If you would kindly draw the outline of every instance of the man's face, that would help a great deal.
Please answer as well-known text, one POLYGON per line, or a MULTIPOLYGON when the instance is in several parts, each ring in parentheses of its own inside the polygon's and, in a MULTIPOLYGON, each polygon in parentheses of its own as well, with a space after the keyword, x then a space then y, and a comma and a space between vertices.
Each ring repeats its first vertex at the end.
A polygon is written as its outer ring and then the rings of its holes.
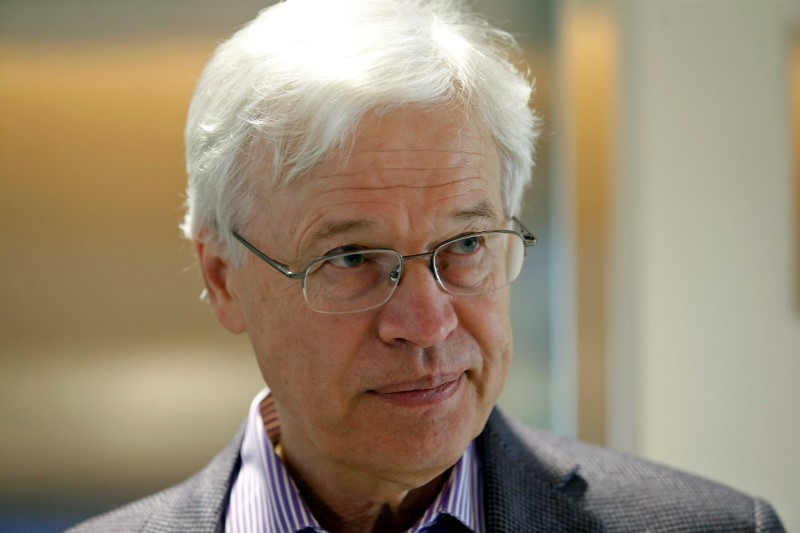
MULTIPOLYGON (((357 313, 332 315, 315 312, 305 302, 300 281, 287 279, 249 253, 243 267, 227 271, 233 303, 251 340, 262 374, 275 399, 282 427, 281 443, 289 454, 322 467, 336 467, 398 481, 422 479, 453 464, 482 429, 504 383, 512 352, 508 288, 480 296, 456 297, 444 292, 437 284, 426 261, 408 261, 393 297, 379 308, 357 313)), ((263 208, 240 233, 256 246, 294 270, 301 270, 311 260, 350 245, 368 248, 392 248, 405 255, 428 251, 439 242, 462 233, 505 227, 497 153, 490 139, 460 113, 405 108, 364 122, 349 157, 321 164, 307 177, 283 191, 264 194, 263 208)))

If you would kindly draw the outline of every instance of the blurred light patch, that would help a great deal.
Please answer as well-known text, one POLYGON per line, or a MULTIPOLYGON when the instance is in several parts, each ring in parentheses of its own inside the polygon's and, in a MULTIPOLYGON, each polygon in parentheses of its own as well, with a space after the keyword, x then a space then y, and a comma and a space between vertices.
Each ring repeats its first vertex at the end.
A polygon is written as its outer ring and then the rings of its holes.
POLYGON ((83 346, 62 347, 48 355, 42 355, 40 346, 17 350, 14 357, 0 358, 0 432, 4 437, 4 451, 0 458, 0 469, 3 473, 0 494, 35 495, 44 492, 77 495, 95 493, 98 487, 107 487, 110 492, 105 498, 128 498, 179 480, 201 467, 228 441, 244 418, 250 399, 264 384, 252 355, 243 343, 230 342, 227 346, 163 341, 148 345, 122 344, 101 346, 97 353, 88 353, 83 346), (41 478, 47 478, 47 487, 42 487, 41 478))

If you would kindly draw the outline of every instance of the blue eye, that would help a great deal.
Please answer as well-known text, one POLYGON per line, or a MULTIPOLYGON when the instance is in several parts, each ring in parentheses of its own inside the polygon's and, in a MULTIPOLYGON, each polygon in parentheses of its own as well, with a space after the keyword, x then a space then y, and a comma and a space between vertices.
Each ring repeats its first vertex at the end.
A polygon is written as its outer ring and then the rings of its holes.
POLYGON ((470 236, 454 242, 448 246, 448 252, 456 254, 470 254, 480 247, 480 238, 476 236, 470 236))
POLYGON ((365 260, 364 254, 360 253, 354 253, 350 254, 344 255, 330 259, 328 262, 332 264, 333 266, 341 268, 354 268, 360 266, 365 260))

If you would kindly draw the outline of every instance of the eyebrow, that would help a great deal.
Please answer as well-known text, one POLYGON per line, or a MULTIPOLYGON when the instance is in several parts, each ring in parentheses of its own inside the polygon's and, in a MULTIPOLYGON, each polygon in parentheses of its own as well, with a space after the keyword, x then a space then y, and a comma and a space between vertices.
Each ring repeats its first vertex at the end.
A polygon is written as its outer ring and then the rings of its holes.
MULTIPOLYGON (((313 241, 317 242, 350 232, 358 230, 372 229, 377 225, 374 221, 368 220, 361 219, 357 220, 348 220, 333 222, 324 226, 314 233, 313 237, 313 241)), ((489 201, 483 200, 474 206, 466 209, 457 211, 451 215, 451 218, 460 221, 472 221, 476 219, 488 219, 496 221, 498 217, 495 210, 489 201)))
POLYGON ((452 215, 452 218, 461 221, 471 221, 477 219, 490 219, 494 221, 498 221, 498 216, 494 208, 490 202, 486 200, 483 200, 471 208, 463 210, 459 210, 452 215))
POLYGON ((314 233, 313 240, 317 242, 349 232, 356 230, 370 229, 376 225, 374 221, 363 220, 348 220, 333 222, 324 226, 314 233))

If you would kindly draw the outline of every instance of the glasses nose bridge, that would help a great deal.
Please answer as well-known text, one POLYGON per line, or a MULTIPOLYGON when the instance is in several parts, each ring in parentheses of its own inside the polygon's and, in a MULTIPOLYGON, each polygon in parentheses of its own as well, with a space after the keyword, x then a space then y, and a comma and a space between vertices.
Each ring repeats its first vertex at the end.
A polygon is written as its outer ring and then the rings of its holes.
POLYGON ((436 251, 429 251, 421 253, 409 255, 401 256, 403 262, 418 260, 429 258, 429 263, 433 266, 432 258, 436 251))
POLYGON ((433 258, 437 250, 433 250, 431 251, 408 255, 401 255, 401 272, 405 272, 405 263, 412 261, 427 259, 430 272, 433 276, 438 285, 442 285, 435 268, 433 258))

